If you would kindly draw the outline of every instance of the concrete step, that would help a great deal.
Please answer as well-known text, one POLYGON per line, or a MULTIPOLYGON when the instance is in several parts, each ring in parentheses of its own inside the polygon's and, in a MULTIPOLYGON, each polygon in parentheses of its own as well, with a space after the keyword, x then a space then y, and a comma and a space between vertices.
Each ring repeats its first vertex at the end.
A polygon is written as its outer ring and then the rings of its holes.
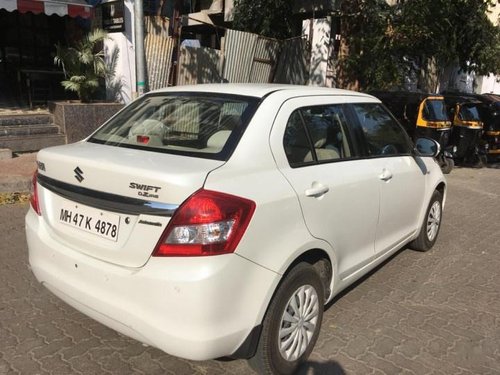
POLYGON ((0 127, 7 126, 18 126, 35 125, 48 124, 52 124, 53 122, 52 116, 49 114, 43 114, 21 115, 17 115, 11 114, 13 115, 0 115, 0 127))
POLYGON ((4 126, 0 127, 0 140, 2 137, 19 136, 39 135, 46 134, 59 134, 59 127, 53 124, 37 124, 35 125, 30 125, 4 126))
POLYGON ((0 148, 8 148, 15 152, 37 151, 46 147, 63 144, 65 143, 65 135, 61 134, 58 126, 54 125, 53 120, 53 116, 47 112, 41 113, 0 115, 0 148))
POLYGON ((65 144, 65 135, 61 134, 42 134, 40 135, 9 136, 0 137, 0 148, 6 148, 10 149, 15 152, 37 151, 43 148, 53 146, 65 144))

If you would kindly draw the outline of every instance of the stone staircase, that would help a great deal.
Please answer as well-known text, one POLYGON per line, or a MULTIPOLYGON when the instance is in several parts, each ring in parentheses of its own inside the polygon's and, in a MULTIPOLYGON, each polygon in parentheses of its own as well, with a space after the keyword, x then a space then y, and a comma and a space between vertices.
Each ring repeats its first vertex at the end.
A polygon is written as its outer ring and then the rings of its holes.
POLYGON ((54 124, 52 114, 48 113, 26 114, 4 114, 0 115, 0 149, 9 149, 15 152, 37 151, 46 147, 63 144, 65 143, 65 135, 61 133, 59 127, 54 124))

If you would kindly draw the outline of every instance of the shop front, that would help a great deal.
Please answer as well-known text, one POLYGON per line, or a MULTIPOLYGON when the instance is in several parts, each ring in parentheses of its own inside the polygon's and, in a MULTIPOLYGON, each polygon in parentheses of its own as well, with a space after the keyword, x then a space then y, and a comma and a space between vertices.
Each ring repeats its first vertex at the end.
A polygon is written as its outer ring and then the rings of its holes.
POLYGON ((72 98, 64 91, 60 84, 64 77, 61 68, 54 65, 55 45, 60 44, 64 46, 70 45, 81 38, 90 28, 90 20, 93 12, 92 6, 83 0, 54 0, 50 1, 32 0, 0 0, 0 108, 12 108, 35 107, 46 104, 47 100, 72 98))

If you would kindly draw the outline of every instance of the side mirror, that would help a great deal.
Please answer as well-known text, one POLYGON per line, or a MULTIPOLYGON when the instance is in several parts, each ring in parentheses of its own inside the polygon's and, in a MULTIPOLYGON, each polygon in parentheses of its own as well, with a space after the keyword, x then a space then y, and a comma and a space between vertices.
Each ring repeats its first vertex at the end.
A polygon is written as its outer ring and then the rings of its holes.
POLYGON ((417 155, 421 156, 432 157, 436 157, 441 151, 441 146, 436 140, 428 138, 418 138, 415 143, 415 148, 417 155))

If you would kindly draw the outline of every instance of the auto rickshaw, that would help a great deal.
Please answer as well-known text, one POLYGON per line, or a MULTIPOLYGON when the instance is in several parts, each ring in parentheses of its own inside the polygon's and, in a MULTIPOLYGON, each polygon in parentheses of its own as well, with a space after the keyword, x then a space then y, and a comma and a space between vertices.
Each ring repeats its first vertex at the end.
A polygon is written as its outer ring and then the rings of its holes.
POLYGON ((484 128, 483 139, 484 142, 487 147, 487 157, 488 161, 500 161, 500 96, 491 94, 481 95, 483 99, 483 104, 480 108, 480 114, 484 123, 483 128, 484 128))
POLYGON ((483 123, 480 116, 479 109, 482 105, 481 102, 476 100, 472 97, 444 94, 445 100, 449 113, 450 119, 452 119, 452 129, 450 142, 457 147, 454 156, 455 162, 477 166, 482 166, 486 161, 486 157, 487 149, 481 141, 483 130, 483 123))
POLYGON ((425 137, 434 139, 441 145, 441 152, 436 159, 440 165, 443 173, 450 173, 454 166, 453 153, 454 146, 449 144, 451 129, 451 122, 448 116, 443 96, 436 94, 429 94, 417 92, 393 91, 374 91, 369 93, 380 99, 387 108, 392 112, 395 117, 403 126, 411 138, 414 140, 420 137, 425 137))
POLYGON ((487 161, 491 162, 500 160, 500 96, 493 94, 468 94, 452 92, 444 92, 445 96, 453 95, 457 96, 458 95, 480 103, 478 107, 480 117, 483 124, 483 132, 482 139, 480 143, 482 149, 486 154, 487 161))

